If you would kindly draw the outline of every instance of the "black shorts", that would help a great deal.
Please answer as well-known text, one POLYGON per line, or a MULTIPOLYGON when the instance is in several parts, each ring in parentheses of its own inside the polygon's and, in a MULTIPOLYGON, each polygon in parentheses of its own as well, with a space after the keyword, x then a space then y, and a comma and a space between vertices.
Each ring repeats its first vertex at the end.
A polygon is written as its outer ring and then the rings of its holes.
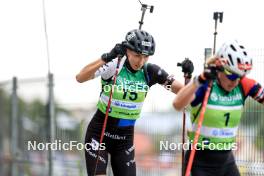
MULTIPOLYGON (((238 169, 236 165, 235 160, 233 154, 231 150, 226 151, 222 151, 212 150, 204 149, 206 150, 198 150, 196 151, 193 163, 191 172, 191 176, 240 176, 238 169)), ((186 152, 184 165, 185 167, 184 171, 186 171, 186 169, 191 151, 187 150, 186 152)))
POLYGON ((126 126, 118 126, 120 119, 109 117, 108 118, 107 124, 102 144, 99 147, 100 138, 105 116, 101 111, 97 110, 88 126, 85 138, 86 149, 85 151, 86 165, 88 176, 91 176, 103 174, 106 175, 106 171, 108 159, 108 154, 110 154, 111 164, 114 176, 136 176, 136 165, 134 157, 134 147, 133 143, 134 135, 134 125, 126 126), (100 148, 99 157, 97 164, 96 173, 95 172, 95 168, 98 152, 97 148, 100 148))

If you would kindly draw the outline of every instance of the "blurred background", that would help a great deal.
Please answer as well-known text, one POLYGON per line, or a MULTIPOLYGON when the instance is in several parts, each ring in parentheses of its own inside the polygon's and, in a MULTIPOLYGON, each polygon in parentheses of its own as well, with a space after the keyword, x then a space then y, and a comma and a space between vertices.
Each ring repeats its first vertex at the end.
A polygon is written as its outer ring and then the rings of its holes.
MULTIPOLYGON (((63 150, 53 151, 40 150, 36 151, 28 150, 28 141, 35 141, 39 143, 47 143, 58 139, 62 142, 77 141, 82 143, 87 126, 95 110, 100 91, 100 78, 81 84, 75 82, 75 76, 84 66, 112 48, 114 44, 123 40, 126 32, 137 27, 141 16, 140 5, 136 0, 97 1, 85 0, 10 0, 0 2, 0 56, 1 60, 0 69, 0 176, 37 176, 56 175, 60 176, 77 175, 86 175, 84 156, 83 151, 73 150, 67 151, 63 150)), ((157 45, 156 53, 149 61, 159 65, 168 72, 175 75, 176 79, 183 82, 183 75, 176 64, 188 57, 195 63, 194 75, 198 74, 203 70, 204 54, 204 48, 213 48, 213 35, 214 29, 213 12, 218 11, 224 12, 223 23, 218 25, 217 47, 226 40, 237 39, 248 48, 254 60, 253 70, 249 76, 264 85, 264 49, 263 45, 264 37, 263 13, 261 2, 246 0, 242 2, 235 0, 231 2, 226 0, 207 0, 203 1, 187 0, 183 2, 150 0, 141 1, 154 6, 153 14, 146 13, 143 28, 151 33, 155 38, 157 45)), ((160 150, 160 141, 167 141, 171 143, 180 143, 182 130, 182 113, 175 111, 172 107, 172 101, 175 96, 158 85, 151 87, 144 105, 141 117, 136 123, 135 139, 137 170, 138 176, 178 176, 181 172, 181 150, 160 150)), ((241 125, 237 139, 238 149, 235 153, 237 162, 242 175, 264 175, 264 108, 249 98, 246 103, 241 125)), ((111 175, 110 167, 107 175, 111 175)))

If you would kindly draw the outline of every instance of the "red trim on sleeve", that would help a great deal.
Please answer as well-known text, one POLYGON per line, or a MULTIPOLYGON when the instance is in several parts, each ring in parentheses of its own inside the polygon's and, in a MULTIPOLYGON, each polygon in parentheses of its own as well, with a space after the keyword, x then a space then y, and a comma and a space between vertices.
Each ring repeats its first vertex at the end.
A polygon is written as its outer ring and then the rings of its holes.
POLYGON ((256 81, 252 79, 245 77, 243 77, 240 82, 242 86, 245 96, 248 96, 248 94, 253 87, 256 83, 256 81))

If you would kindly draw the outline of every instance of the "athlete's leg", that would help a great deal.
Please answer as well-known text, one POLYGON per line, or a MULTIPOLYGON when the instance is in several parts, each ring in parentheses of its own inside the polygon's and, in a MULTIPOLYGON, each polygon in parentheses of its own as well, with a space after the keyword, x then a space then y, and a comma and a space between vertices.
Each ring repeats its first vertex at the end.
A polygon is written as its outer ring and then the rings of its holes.
MULTIPOLYGON (((217 167, 205 167, 201 166, 197 167, 195 165, 192 169, 191 174, 191 176, 225 176, 224 173, 224 168, 222 167, 223 168, 219 167, 221 168, 217 167)), ((236 176, 235 174, 234 176, 236 176)))
MULTIPOLYGON (((207 150, 197 150, 194 158, 192 167, 191 172, 191 176, 224 176, 225 171, 225 167, 223 167, 224 162, 220 162, 222 161, 222 159, 219 155, 223 155, 224 159, 223 160, 226 160, 226 155, 222 152, 213 151, 207 150)), ((187 152, 186 150, 185 161, 184 165, 185 167, 184 171, 185 170, 189 159, 190 154, 190 150, 188 150, 187 152)))
POLYGON ((100 150, 98 161, 97 162, 98 149, 99 143, 97 138, 92 137, 88 134, 87 136, 86 134, 86 139, 85 141, 86 147, 85 151, 86 167, 88 175, 89 176, 93 176, 95 172, 96 163, 97 161, 96 175, 106 175, 106 171, 108 158, 108 152, 105 150, 100 150))
POLYGON ((232 164, 228 165, 227 165, 220 167, 215 167, 217 168, 211 167, 213 168, 208 167, 204 167, 200 166, 201 167, 195 167, 195 165, 192 169, 191 176, 240 176, 238 169, 235 163, 232 164))
MULTIPOLYGON (((203 158, 197 159, 201 156, 197 156, 200 154, 200 151, 196 151, 196 157, 195 155, 191 171, 191 176, 216 176, 214 172, 214 168, 212 171, 212 168, 204 166, 205 165, 200 165, 199 161, 201 161, 199 160, 203 158)), ((187 150, 185 155, 184 166, 184 176, 186 171, 186 170, 189 159, 190 154, 190 150, 187 150)))
POLYGON ((135 158, 134 146, 127 148, 126 150, 115 152, 112 154, 111 155, 111 163, 114 175, 115 176, 136 176, 136 167, 135 158))
POLYGON ((236 164, 234 162, 233 164, 229 164, 231 165, 225 168, 225 172, 224 176, 240 176, 240 174, 236 164))
POLYGON ((101 132, 102 130, 104 116, 102 113, 98 113, 98 111, 97 111, 91 121, 87 129, 86 135, 85 138, 85 151, 86 167, 88 175, 88 176, 101 175, 106 175, 106 171, 108 159, 108 152, 106 151, 105 138, 101 145, 99 144, 101 132), (98 149, 101 148, 99 156, 100 157, 97 157, 98 153, 98 149), (97 163, 96 174, 95 171, 96 161, 97 163), (100 147, 104 145, 104 148, 100 147))
POLYGON ((112 138, 111 148, 109 148, 109 151, 111 155, 111 163, 114 176, 136 176, 136 171, 135 154, 133 140, 134 142, 134 127, 132 126, 127 126, 125 127, 118 127, 114 130, 109 131, 109 138, 112 138))
POLYGON ((240 174, 236 164, 235 159, 233 152, 230 152, 230 154, 227 161, 228 165, 227 163, 226 166, 222 169, 224 169, 224 176, 240 176, 240 174))
MULTIPOLYGON (((213 168, 201 166, 197 166, 193 165, 191 171, 191 176, 218 176, 219 173, 216 172, 217 168, 213 168)), ((185 162, 184 169, 184 174, 182 175, 185 175, 185 171, 186 171, 187 164, 185 162)))
POLYGON ((106 171, 108 159, 108 153, 106 150, 106 149, 98 151, 98 149, 101 149, 99 142, 100 140, 100 132, 96 130, 94 130, 93 124, 93 120, 89 125, 89 126, 86 133, 85 140, 85 151, 86 167, 88 175, 88 176, 101 175, 106 175, 106 171), (98 153, 99 153, 99 157, 98 158, 98 153), (96 168, 96 173, 95 170, 95 166, 96 168))

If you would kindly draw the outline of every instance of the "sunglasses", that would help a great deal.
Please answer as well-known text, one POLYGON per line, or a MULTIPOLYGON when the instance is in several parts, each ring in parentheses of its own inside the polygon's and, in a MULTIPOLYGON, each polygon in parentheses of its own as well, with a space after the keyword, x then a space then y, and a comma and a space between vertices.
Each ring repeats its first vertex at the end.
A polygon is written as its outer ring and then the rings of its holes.
POLYGON ((224 73, 229 80, 234 81, 240 79, 240 76, 225 69, 224 68, 224 73))

